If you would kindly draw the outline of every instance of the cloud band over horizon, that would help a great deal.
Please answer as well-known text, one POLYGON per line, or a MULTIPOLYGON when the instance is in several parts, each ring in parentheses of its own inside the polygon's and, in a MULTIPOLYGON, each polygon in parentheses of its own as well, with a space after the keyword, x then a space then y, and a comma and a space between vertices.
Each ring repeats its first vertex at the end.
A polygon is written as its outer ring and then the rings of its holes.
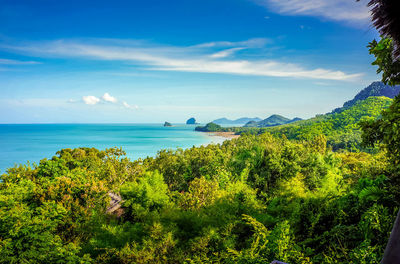
POLYGON ((238 42, 213 42, 184 47, 176 47, 157 45, 151 45, 147 43, 131 41, 114 40, 95 40, 95 43, 75 40, 62 40, 22 45, 9 45, 0 47, 7 50, 35 57, 56 58, 73 58, 90 60, 117 61, 139 65, 150 71, 166 71, 211 73, 259 76, 299 78, 330 80, 351 81, 356 80, 364 74, 361 73, 346 73, 342 71, 320 68, 308 69, 301 65, 288 62, 282 62, 278 59, 250 59, 237 53, 249 49, 257 49, 269 42, 265 39, 254 39, 238 42))

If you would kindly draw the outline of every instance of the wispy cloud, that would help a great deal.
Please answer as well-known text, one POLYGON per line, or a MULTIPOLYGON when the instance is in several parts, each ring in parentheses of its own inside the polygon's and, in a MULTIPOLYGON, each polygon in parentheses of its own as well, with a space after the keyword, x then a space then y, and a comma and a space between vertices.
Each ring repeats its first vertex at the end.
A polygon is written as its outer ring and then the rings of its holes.
POLYGON ((215 53, 209 56, 212 58, 223 58, 227 57, 231 55, 237 51, 245 49, 246 48, 240 47, 236 47, 238 48, 233 48, 220 51, 215 53))
POLYGON ((192 46, 193 47, 201 48, 218 47, 237 47, 237 46, 249 48, 260 48, 265 46, 265 45, 274 42, 270 39, 266 38, 251 38, 251 39, 240 41, 232 42, 234 41, 219 41, 203 43, 192 46))
POLYGON ((257 3, 266 7, 271 10, 280 14, 291 15, 299 15, 321 17, 329 20, 361 23, 365 23, 369 21, 369 11, 366 5, 365 1, 356 2, 355 0, 253 0, 257 3))
POLYGON ((137 110, 139 107, 136 105, 131 105, 124 101, 123 100, 122 104, 124 107, 128 109, 132 109, 137 110))
POLYGON ((149 70, 212 73, 217 73, 241 75, 284 77, 337 80, 354 80, 361 76, 361 73, 350 74, 337 70, 333 70, 321 68, 307 69, 300 65, 281 61, 277 59, 255 59, 237 58, 236 54, 234 58, 226 59, 236 51, 244 48, 248 49, 258 47, 267 43, 265 39, 250 39, 250 40, 239 42, 213 42, 201 44, 196 46, 184 47, 154 46, 135 44, 119 44, 115 41, 107 43, 101 43, 94 44, 81 41, 57 41, 37 44, 23 45, 19 46, 15 45, 8 47, 8 49, 27 54, 31 56, 65 57, 69 57, 110 61, 118 61, 141 65, 149 70), (216 47, 233 47, 230 49, 215 51, 216 47))
POLYGON ((18 60, 6 59, 0 58, 0 64, 7 65, 25 65, 40 64, 40 62, 32 61, 22 61, 18 60))

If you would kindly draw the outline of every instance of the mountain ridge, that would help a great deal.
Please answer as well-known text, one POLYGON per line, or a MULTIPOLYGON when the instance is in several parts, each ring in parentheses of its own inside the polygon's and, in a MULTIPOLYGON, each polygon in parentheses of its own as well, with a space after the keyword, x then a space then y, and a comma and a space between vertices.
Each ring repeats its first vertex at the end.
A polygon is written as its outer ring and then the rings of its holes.
POLYGON ((393 99, 394 98, 400 93, 400 85, 393 86, 387 85, 380 81, 376 81, 374 82, 373 82, 369 85, 356 94, 353 99, 346 101, 343 105, 343 106, 335 109, 331 112, 329 113, 338 113, 347 109, 354 105, 358 102, 366 99, 371 96, 382 96, 393 99))
POLYGON ((251 121, 245 124, 244 127, 270 127, 275 126, 292 123, 303 119, 297 117, 293 119, 290 119, 280 115, 274 114, 265 119, 257 122, 251 121))
POLYGON ((238 124, 242 125, 247 123, 251 121, 255 121, 257 122, 262 120, 261 118, 257 117, 252 118, 246 117, 242 117, 234 120, 228 119, 224 117, 212 121, 212 123, 218 124, 219 125, 234 124, 238 124))

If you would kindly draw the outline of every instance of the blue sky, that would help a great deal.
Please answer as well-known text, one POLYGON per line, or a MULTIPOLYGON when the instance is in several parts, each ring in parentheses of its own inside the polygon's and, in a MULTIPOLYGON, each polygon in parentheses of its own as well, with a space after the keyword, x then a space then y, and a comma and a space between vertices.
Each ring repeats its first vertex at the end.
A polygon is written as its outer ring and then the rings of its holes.
POLYGON ((370 23, 365 1, 358 2, 346 0, 238 0, 104 1, 0 0, 0 123, 63 123, 80 122, 109 123, 183 122, 192 115, 203 123, 220 117, 237 118, 244 116, 264 118, 272 114, 279 114, 292 118, 298 116, 304 118, 327 112, 341 105, 370 83, 381 78, 370 64, 373 60, 366 47, 370 40, 380 37, 370 23))

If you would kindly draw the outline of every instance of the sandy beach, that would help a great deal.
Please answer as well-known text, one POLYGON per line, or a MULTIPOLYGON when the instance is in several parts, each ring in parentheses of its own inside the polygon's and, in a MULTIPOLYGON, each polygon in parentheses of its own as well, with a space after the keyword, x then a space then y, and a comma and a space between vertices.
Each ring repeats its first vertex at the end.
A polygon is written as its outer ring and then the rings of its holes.
POLYGON ((240 135, 235 135, 235 132, 206 132, 208 135, 213 136, 221 137, 227 139, 234 139, 240 137, 240 135))

